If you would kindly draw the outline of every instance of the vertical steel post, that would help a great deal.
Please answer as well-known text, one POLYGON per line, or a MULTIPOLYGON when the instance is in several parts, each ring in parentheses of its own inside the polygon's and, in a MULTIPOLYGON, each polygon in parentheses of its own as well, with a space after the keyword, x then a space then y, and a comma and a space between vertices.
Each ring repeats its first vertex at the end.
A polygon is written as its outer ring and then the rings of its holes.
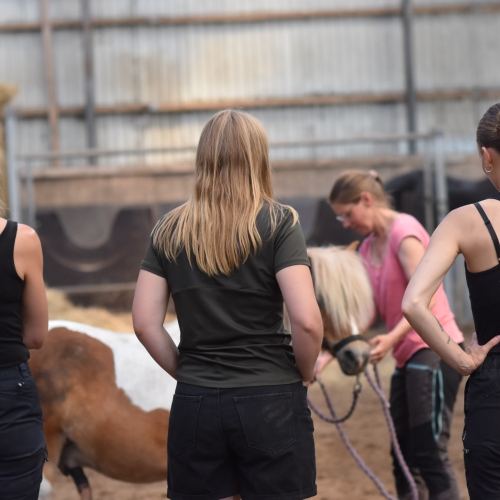
MULTIPOLYGON (((407 119, 407 133, 416 133, 417 129, 416 118, 416 94, 414 78, 414 61, 413 38, 413 15, 412 0, 402 0, 402 14, 403 34, 405 73, 405 84, 407 119)), ((413 138, 408 141, 409 154, 416 154, 416 142, 413 138)))
POLYGON ((36 230, 36 207, 34 187, 33 172, 33 166, 31 160, 27 160, 26 164, 25 175, 26 192, 27 204, 27 222, 30 227, 36 230))
MULTIPOLYGON (((85 117, 86 123, 87 145, 88 149, 93 149, 97 147, 95 124, 95 105, 94 88, 93 55, 92 31, 91 22, 91 9, 90 0, 82 0, 82 17, 83 39, 84 62, 85 84, 85 117)), ((95 164, 96 160, 96 156, 90 156, 88 160, 90 164, 95 164)))
POLYGON ((432 160, 430 152, 430 140, 426 140, 426 149, 423 161, 423 179, 424 201, 424 217, 426 229, 429 234, 432 234, 435 227, 434 214, 434 187, 432 165, 432 160))
POLYGON ((9 207, 9 219, 17 221, 20 221, 21 212, 20 197, 19 174, 17 166, 16 153, 16 115, 14 109, 9 107, 5 109, 5 136, 6 150, 7 172, 9 207))
MULTIPOLYGON (((446 172, 446 166, 443 148, 443 135, 442 131, 435 131, 434 140, 434 173, 436 197, 436 211, 438 224, 445 218, 449 211, 447 179, 446 172)), ((455 278, 455 269, 453 265, 444 278, 444 286, 451 310, 455 311, 455 285, 457 281, 455 278)))
POLYGON ((442 131, 435 131, 434 144, 434 173, 436 190, 437 220, 438 225, 442 221, 447 214, 449 209, 448 204, 448 191, 447 184, 446 167, 443 148, 442 139, 443 134, 442 131))

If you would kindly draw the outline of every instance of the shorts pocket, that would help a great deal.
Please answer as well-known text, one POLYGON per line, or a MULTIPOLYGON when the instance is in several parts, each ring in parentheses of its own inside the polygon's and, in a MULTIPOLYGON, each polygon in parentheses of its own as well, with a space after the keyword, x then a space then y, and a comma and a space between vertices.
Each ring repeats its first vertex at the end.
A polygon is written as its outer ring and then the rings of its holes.
POLYGON ((245 435, 248 446, 255 449, 273 454, 278 453, 296 442, 292 398, 291 392, 241 397, 233 397, 245 435))
POLYGON ((170 415, 168 438, 168 448, 176 454, 180 454, 195 447, 196 443, 196 429, 198 416, 202 400, 202 396, 187 396, 174 394, 170 415))

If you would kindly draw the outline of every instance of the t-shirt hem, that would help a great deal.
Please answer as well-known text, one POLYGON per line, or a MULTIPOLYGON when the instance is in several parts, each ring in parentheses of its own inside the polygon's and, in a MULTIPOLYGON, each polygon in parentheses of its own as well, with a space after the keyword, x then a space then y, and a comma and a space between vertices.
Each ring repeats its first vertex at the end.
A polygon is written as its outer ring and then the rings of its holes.
POLYGON ((222 380, 218 381, 212 380, 207 380, 206 378, 186 377, 178 374, 177 382, 193 385, 204 387, 215 388, 228 389, 250 387, 259 387, 292 384, 303 380, 300 375, 280 378, 276 377, 264 380, 255 378, 248 378, 243 382, 232 382, 229 380, 222 380))
POLYGON ((284 261, 279 264, 274 270, 275 274, 279 272, 281 270, 287 267, 290 267, 294 265, 305 265, 309 267, 310 268, 311 266, 310 261, 305 259, 293 259, 285 261, 284 261))

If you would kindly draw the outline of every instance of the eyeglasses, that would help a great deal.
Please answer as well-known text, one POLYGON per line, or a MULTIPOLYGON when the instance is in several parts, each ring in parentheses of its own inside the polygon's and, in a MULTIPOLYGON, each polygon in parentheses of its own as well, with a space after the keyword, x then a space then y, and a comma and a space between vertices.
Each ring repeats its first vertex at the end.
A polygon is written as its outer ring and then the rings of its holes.
POLYGON ((342 223, 347 222, 349 219, 350 221, 351 213, 350 211, 349 213, 348 213, 344 215, 338 215, 336 216, 336 220, 342 223))
POLYGON ((351 220, 353 208, 362 200, 358 199, 354 201, 353 200, 350 210, 348 210, 346 214, 338 215, 336 215, 336 220, 342 223, 344 223, 351 220))

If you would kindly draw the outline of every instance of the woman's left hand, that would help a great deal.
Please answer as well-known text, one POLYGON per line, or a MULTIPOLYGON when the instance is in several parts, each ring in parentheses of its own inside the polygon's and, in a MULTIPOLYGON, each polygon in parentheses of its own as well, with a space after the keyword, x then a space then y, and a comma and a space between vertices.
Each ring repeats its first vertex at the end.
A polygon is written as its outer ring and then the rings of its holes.
POLYGON ((370 353, 370 363, 376 364, 382 360, 387 353, 394 345, 394 341, 391 334, 384 334, 376 336, 369 341, 369 345, 373 347, 370 353))
POLYGON ((496 336, 484 345, 479 345, 476 332, 474 332, 470 343, 466 349, 466 352, 469 356, 470 362, 469 373, 465 373, 468 375, 474 371, 482 364, 488 353, 492 348, 500 342, 500 336, 496 336))

